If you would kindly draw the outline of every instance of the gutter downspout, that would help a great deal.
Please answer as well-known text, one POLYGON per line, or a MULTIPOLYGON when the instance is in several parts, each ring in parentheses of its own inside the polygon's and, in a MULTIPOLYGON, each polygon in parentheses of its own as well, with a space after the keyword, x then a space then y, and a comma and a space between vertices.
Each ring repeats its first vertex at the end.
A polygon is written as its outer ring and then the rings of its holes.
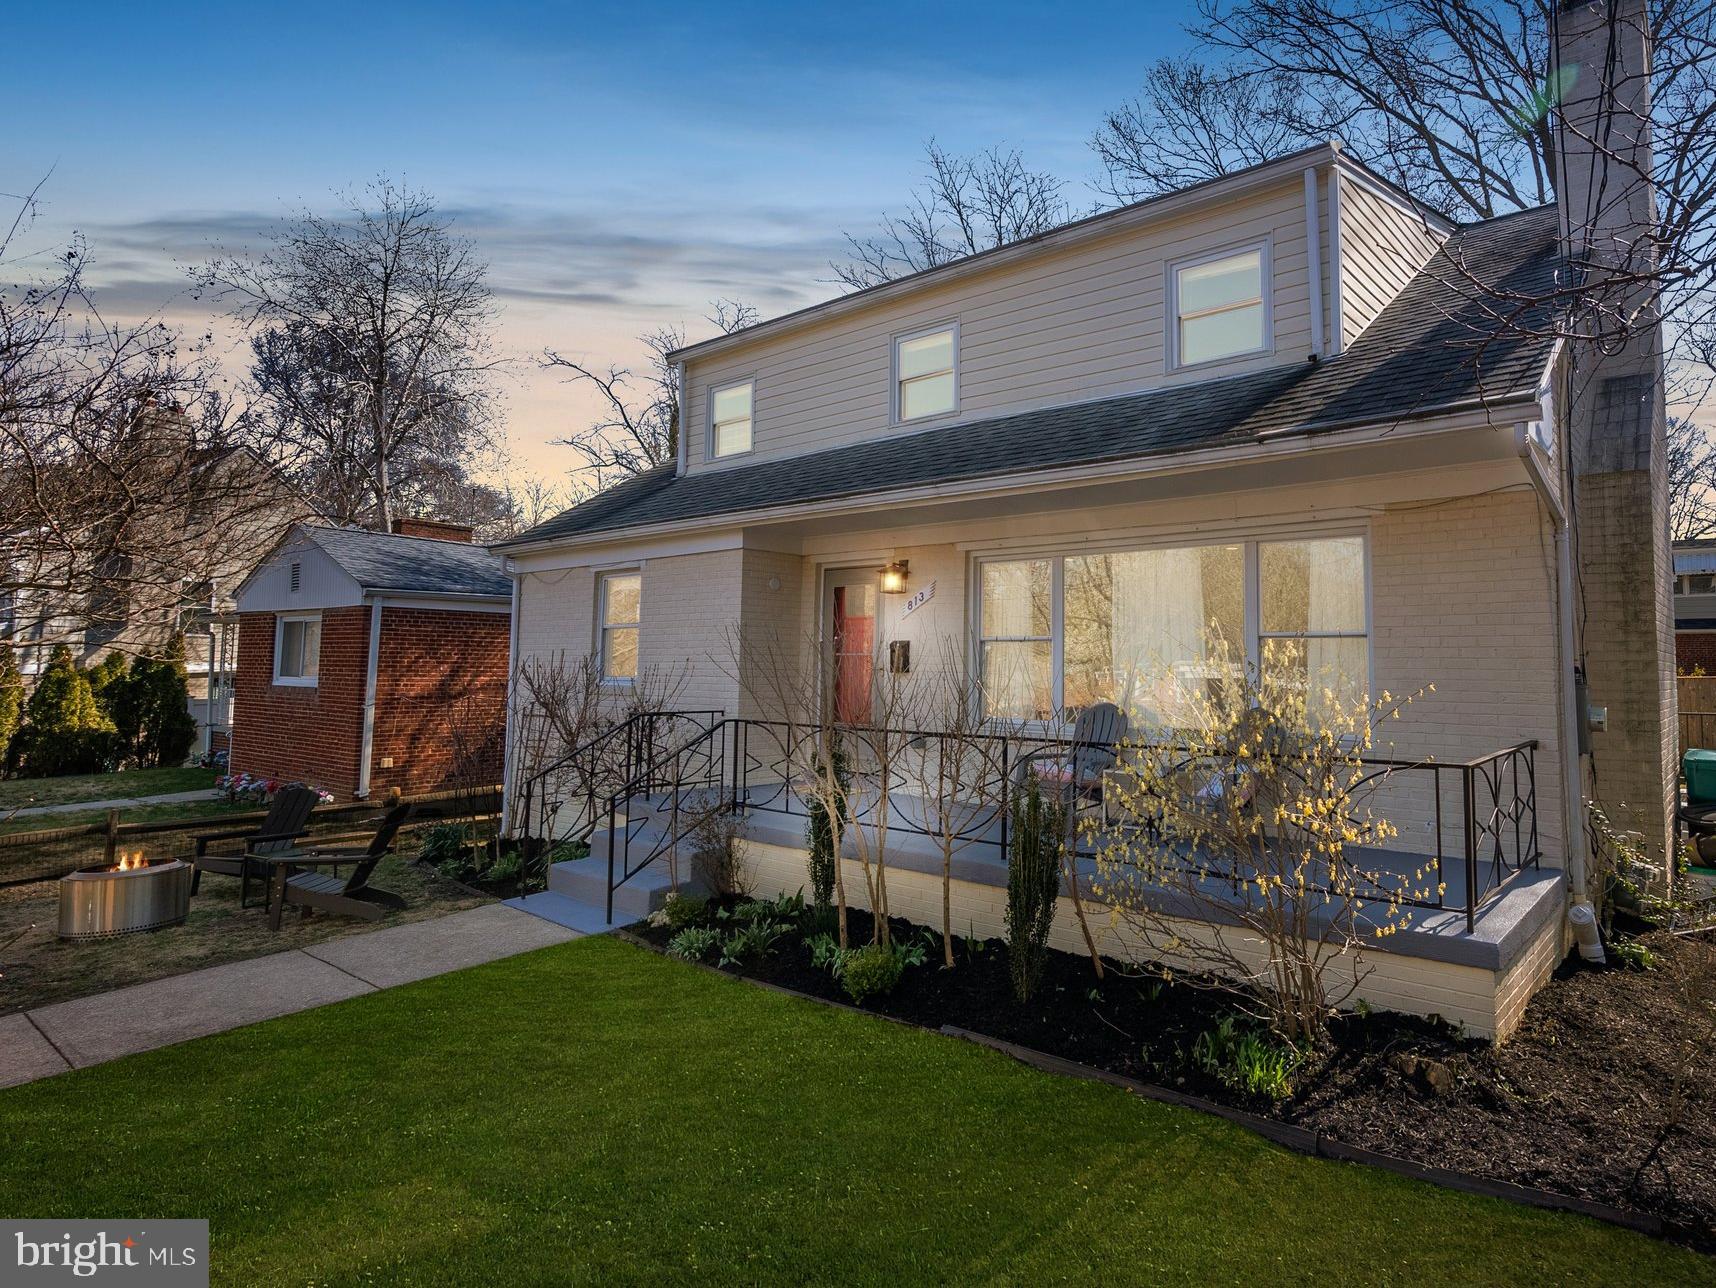
POLYGON ((355 795, 356 799, 366 799, 370 796, 371 766, 373 757, 379 652, 384 599, 379 596, 365 596, 370 608, 370 625, 367 657, 358 781, 355 795))
POLYGON ((508 664, 504 719, 502 792, 501 803, 501 836, 506 837, 511 835, 510 806, 513 794, 512 770, 514 759, 514 744, 515 704, 521 577, 512 558, 505 558, 502 564, 511 581, 511 604, 509 626, 508 664))
POLYGON ((688 447, 690 427, 689 422, 688 387, 686 375, 686 364, 682 361, 675 364, 675 377, 677 390, 678 418, 676 474, 681 477, 687 472, 689 452, 688 447))
POLYGON ((1534 486, 1554 521, 1554 543, 1557 572, 1557 608, 1560 663, 1560 740, 1565 833, 1571 896, 1568 918, 1582 957, 1597 962, 1605 960, 1594 910, 1589 899, 1579 739, 1579 714, 1574 676, 1576 639, 1570 521, 1565 508, 1551 487, 1534 452, 1528 426, 1515 427, 1516 449, 1534 486))
POLYGON ((1322 293, 1321 239, 1320 224, 1320 187, 1316 167, 1308 167, 1304 172, 1308 275, 1310 291, 1310 307, 1312 326, 1312 357, 1320 357, 1324 351, 1324 319, 1322 293))

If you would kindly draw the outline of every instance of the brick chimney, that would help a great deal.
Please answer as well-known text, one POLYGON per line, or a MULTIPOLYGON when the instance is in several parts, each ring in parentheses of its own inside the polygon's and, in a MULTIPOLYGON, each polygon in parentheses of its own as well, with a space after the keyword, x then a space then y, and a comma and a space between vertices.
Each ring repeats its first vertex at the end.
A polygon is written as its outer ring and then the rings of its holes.
POLYGON ((475 538, 472 526, 423 518, 395 517, 392 523, 392 533, 397 535, 471 544, 475 538))
POLYGON ((1556 15, 1561 104, 1558 115, 1558 195, 1569 272, 1587 283, 1601 307, 1583 310, 1568 348, 1568 429, 1577 581, 1575 611, 1589 703, 1607 710, 1607 728, 1591 733, 1586 791, 1603 805, 1616 824, 1638 832, 1653 850, 1671 854, 1678 781, 1673 622, 1665 442, 1666 420, 1663 346, 1652 291, 1632 282, 1635 271, 1654 267, 1656 216, 1651 137, 1650 36, 1646 0, 1562 0, 1556 15))

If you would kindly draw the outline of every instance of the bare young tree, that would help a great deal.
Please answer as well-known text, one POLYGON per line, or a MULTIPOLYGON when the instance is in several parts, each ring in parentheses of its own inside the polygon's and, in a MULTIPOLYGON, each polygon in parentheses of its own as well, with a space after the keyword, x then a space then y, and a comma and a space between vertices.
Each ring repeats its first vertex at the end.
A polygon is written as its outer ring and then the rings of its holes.
POLYGON ((1294 78, 1278 72, 1248 74, 1213 67, 1191 58, 1162 58, 1151 66, 1139 95, 1106 112, 1090 143, 1105 171, 1099 189, 1124 203, 1149 198, 1273 159, 1323 138, 1316 107, 1306 101, 1294 78))
POLYGON ((183 614, 215 584, 260 557, 294 513, 288 489, 235 441, 206 356, 158 320, 126 325, 105 319, 85 282, 88 247, 78 238, 52 256, 15 254, 33 219, 35 196, 29 195, 0 229, 0 636, 18 642, 98 629, 103 643, 116 648, 157 647, 181 627, 183 614))
POLYGON ((1670 537, 1677 542, 1707 537, 1716 531, 1716 448, 1703 425, 1689 419, 1676 417, 1669 419, 1666 458, 1668 478, 1670 537))
POLYGON ((258 332, 276 334, 258 350, 262 426, 257 446, 293 472, 330 475, 370 500, 365 518, 378 530, 389 529, 409 461, 460 459, 490 443, 486 381, 498 363, 491 351, 489 334, 495 313, 484 264, 428 194, 382 178, 342 197, 347 207, 338 217, 306 211, 275 232, 270 249, 258 256, 221 255, 193 274, 199 290, 230 305, 237 320, 258 332))
MULTIPOLYGON (((601 411, 591 424, 556 443, 575 449, 579 468, 594 475, 586 495, 614 482, 677 461, 681 415, 677 369, 668 356, 686 343, 682 326, 661 326, 637 338, 647 354, 647 366, 641 373, 615 364, 600 368, 551 348, 543 351, 541 366, 562 373, 567 383, 592 388, 600 400, 601 411)), ((759 316, 754 306, 718 298, 706 319, 725 335, 754 325, 759 316)))
POLYGON ((1052 174, 1028 168, 1019 152, 996 147, 965 157, 945 150, 932 138, 925 145, 926 177, 902 215, 884 215, 878 232, 863 237, 848 233, 850 260, 832 266, 838 281, 857 290, 931 268, 985 250, 1038 235, 1070 220, 1073 212, 1062 196, 1064 183, 1052 174))

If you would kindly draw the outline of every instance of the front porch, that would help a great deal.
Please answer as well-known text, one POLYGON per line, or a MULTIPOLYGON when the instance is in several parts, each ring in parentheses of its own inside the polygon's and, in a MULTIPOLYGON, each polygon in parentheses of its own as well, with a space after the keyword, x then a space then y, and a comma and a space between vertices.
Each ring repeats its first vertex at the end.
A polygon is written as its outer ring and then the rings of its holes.
MULTIPOLYGON (((1361 934, 1388 925, 1389 934, 1361 940, 1365 984, 1355 996, 1374 1006, 1445 1018, 1482 1034, 1505 1037, 1531 993, 1564 954, 1565 876, 1538 851, 1535 745, 1526 743, 1465 762, 1382 760, 1368 766, 1373 790, 1428 820, 1421 845, 1411 833, 1394 848, 1366 847, 1352 856, 1372 880, 1374 898, 1357 915, 1361 934)), ((660 903, 668 854, 678 850, 681 879, 688 879, 688 818, 711 809, 744 817, 744 856, 757 895, 789 894, 805 887, 810 793, 803 776, 805 727, 762 719, 717 719, 645 765, 595 813, 590 858, 559 866, 562 884, 607 893, 609 921, 621 910, 637 916, 660 903)), ((990 783, 951 811, 928 800, 902 772, 887 793, 885 853, 894 913, 931 927, 942 924, 944 831, 953 835, 949 893, 955 931, 985 937, 1002 934, 1007 878, 1007 794, 990 783)), ((1187 942, 1223 934, 1231 944, 1246 891, 1242 874, 1207 875, 1180 889, 1153 888, 1145 894, 1187 942)), ((1105 839, 1123 835, 1118 825, 1085 834, 1076 864, 1088 917, 1111 956, 1136 959, 1161 955, 1137 942, 1103 902, 1094 853, 1105 839)), ((861 848, 874 860, 881 816, 881 791, 859 770, 850 797, 854 819, 843 845, 848 900, 863 907, 861 848)), ((1040 735, 992 736, 983 761, 1005 783, 1021 761, 1069 750, 1068 740, 1040 735)), ((1052 941, 1071 952, 1083 949, 1072 904, 1063 895, 1052 941)), ((1311 914, 1312 926, 1327 930, 1338 911, 1326 898, 1311 914)), ((948 735, 925 733, 912 738, 918 744, 948 735)))

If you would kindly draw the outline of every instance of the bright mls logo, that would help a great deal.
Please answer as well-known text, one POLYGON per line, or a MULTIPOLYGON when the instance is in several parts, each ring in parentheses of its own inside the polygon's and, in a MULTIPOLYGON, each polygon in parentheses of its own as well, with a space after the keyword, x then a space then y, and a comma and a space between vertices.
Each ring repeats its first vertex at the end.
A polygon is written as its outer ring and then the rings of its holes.
POLYGON ((163 1220, 134 1224, 121 1222, 32 1220, 0 1222, 0 1267, 9 1261, 14 1273, 0 1277, 5 1284, 47 1285, 95 1282, 133 1285, 137 1288, 205 1288, 208 1283, 208 1221, 199 1220, 163 1220))

